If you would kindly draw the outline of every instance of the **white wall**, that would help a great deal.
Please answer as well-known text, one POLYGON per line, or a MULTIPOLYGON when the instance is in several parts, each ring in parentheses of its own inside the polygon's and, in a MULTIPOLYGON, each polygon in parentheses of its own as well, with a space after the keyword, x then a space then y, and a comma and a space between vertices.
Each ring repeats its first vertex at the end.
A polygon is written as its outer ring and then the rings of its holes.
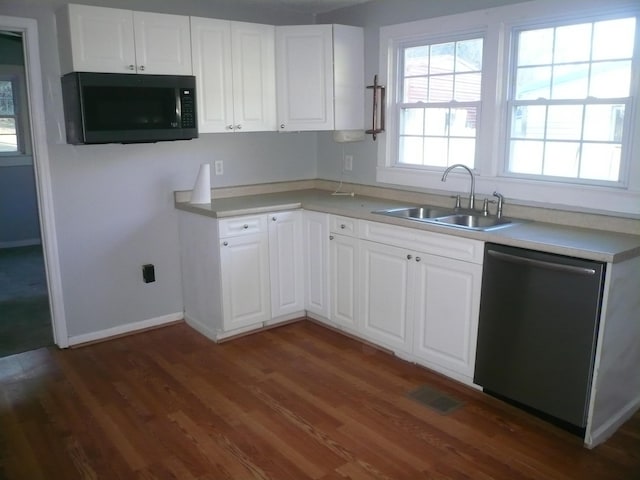
MULTIPOLYGON (((47 130, 64 304, 69 337, 73 337, 183 311, 181 288, 176 215, 173 206, 172 191, 192 188, 200 163, 221 159, 225 161, 225 176, 213 178, 213 187, 287 180, 316 178, 316 133, 296 134, 208 134, 190 141, 135 145, 71 146, 61 140, 59 126, 63 121, 54 10, 65 2, 58 0, 0 0, 0 15, 34 18, 38 21, 40 55, 42 64, 47 130), (142 283, 141 264, 156 264, 156 283, 142 283)), ((167 12, 271 23, 312 23, 311 17, 256 8, 237 8, 232 2, 221 0, 183 0, 170 3, 147 0, 85 0, 78 2, 132 9, 167 12)))

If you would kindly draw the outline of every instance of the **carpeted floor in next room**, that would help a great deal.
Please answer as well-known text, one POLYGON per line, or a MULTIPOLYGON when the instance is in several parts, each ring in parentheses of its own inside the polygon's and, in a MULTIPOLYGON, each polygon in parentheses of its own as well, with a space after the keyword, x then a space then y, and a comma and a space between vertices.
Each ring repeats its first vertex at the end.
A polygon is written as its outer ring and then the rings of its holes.
POLYGON ((0 357, 3 357, 53 344, 52 332, 44 264, 41 245, 33 246, 0 249, 0 357))

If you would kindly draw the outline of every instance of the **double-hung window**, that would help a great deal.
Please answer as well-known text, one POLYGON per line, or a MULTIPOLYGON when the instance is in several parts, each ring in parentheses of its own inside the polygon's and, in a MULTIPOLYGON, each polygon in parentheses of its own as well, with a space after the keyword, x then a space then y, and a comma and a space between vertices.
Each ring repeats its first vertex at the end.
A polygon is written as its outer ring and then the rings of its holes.
POLYGON ((611 0, 605 4, 596 0, 555 2, 548 0, 537 0, 501 7, 382 27, 380 33, 380 71, 387 84, 387 131, 379 138, 377 182, 448 192, 465 189, 467 181, 439 181, 445 168, 459 162, 473 169, 480 199, 498 190, 510 201, 543 203, 640 215, 640 4, 632 0, 611 0))
POLYGON ((17 108, 16 84, 11 78, 0 78, 0 153, 16 153, 19 151, 18 134, 18 126, 19 124, 16 112, 17 108))
POLYGON ((564 24, 542 28, 518 30, 514 32, 513 67, 510 85, 508 156, 507 171, 512 174, 557 178, 588 183, 606 182, 619 183, 622 178, 622 152, 629 143, 624 139, 627 114, 631 109, 630 91, 636 17, 627 17, 608 20, 564 24))
POLYGON ((482 38, 466 39, 404 47, 401 51, 402 63, 401 101, 398 106, 399 122, 398 164, 444 167, 461 162, 472 169, 474 165, 476 146, 476 129, 479 109, 482 73, 482 38))

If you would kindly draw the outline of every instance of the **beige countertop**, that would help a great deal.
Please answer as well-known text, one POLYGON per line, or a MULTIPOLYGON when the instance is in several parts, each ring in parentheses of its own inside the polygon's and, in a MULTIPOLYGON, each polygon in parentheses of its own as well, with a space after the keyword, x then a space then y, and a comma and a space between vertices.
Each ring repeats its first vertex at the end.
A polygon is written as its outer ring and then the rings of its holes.
POLYGON ((392 217, 371 212, 378 210, 411 205, 407 203, 364 196, 333 196, 329 191, 313 189, 215 199, 209 204, 193 204, 176 201, 175 205, 177 209, 216 218, 280 211, 302 208, 316 211, 408 227, 518 247, 606 262, 618 262, 640 255, 640 236, 584 228, 568 227, 554 224, 513 219, 514 224, 500 229, 488 231, 476 231, 392 217))

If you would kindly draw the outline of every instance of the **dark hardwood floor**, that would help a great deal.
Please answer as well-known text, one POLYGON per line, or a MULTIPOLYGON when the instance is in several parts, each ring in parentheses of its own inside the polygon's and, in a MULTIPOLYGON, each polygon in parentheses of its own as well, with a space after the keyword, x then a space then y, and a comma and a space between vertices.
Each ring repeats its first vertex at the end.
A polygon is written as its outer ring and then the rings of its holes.
POLYGON ((594 450, 584 449, 579 438, 490 397, 306 320, 217 345, 181 324, 80 348, 63 351, 48 348, 0 359, 0 479, 210 479, 296 479, 588 479, 640 479, 640 415, 636 414, 616 435, 594 450), (464 406, 445 416, 407 397, 408 392, 427 384, 464 402, 464 406))

